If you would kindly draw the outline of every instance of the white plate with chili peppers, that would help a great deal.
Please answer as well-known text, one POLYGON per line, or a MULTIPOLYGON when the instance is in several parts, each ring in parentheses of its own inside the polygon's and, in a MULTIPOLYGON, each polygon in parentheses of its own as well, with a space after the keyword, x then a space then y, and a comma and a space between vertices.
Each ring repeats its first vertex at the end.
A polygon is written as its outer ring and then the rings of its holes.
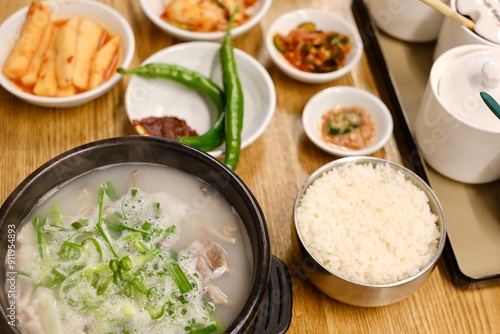
MULTIPOLYGON (((202 135, 209 130, 217 117, 217 110, 208 98, 195 89, 172 80, 160 78, 147 78, 133 74, 130 79, 126 92, 125 99, 126 110, 129 119, 139 134, 163 137, 175 140, 179 137, 190 135, 202 135)), ((238 74, 242 87, 244 105, 241 150, 250 145, 262 134, 269 124, 275 111, 276 101, 276 93, 272 79, 262 65, 253 57, 241 50, 235 48, 234 51, 238 74)), ((177 65, 200 74, 210 79, 222 89, 222 73, 219 54, 221 43, 204 41, 180 43, 161 50, 146 59, 141 65, 152 64, 162 64, 177 65)), ((223 155, 225 151, 225 144, 207 152, 216 157, 223 155)))
POLYGON ((312 97, 307 103, 303 111, 302 120, 306 134, 313 143, 326 152, 340 157, 360 155, 370 155, 382 149, 390 138, 393 130, 393 120, 389 109, 378 97, 367 91, 359 88, 347 86, 334 86, 321 91, 312 97))

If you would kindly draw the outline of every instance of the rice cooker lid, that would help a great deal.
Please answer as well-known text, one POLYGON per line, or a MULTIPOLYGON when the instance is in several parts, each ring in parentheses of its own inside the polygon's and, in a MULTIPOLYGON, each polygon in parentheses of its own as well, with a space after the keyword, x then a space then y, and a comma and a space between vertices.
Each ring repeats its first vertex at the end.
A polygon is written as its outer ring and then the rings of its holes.
POLYGON ((468 16, 474 21, 474 32, 486 39, 494 43, 500 44, 500 4, 499 0, 484 0, 480 1, 462 0, 456 0, 456 7, 458 12, 463 15, 468 16))
POLYGON ((437 85, 437 93, 446 109, 458 119, 462 122, 474 127, 487 131, 496 132, 500 132, 500 121, 486 105, 482 100, 480 96, 480 91, 485 91, 498 101, 500 101, 500 48, 484 46, 480 46, 477 48, 469 48, 464 52, 456 52, 454 55, 443 69, 437 85))

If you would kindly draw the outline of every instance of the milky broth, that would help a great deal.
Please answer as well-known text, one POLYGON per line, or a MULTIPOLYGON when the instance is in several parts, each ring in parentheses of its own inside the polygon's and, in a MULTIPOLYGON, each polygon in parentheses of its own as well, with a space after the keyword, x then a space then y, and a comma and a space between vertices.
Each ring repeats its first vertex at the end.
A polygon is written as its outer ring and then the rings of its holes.
MULTIPOLYGON (((31 222, 35 217, 46 216, 56 205, 62 216, 70 216, 76 220, 82 216, 82 212, 94 211, 98 201, 99 188, 103 182, 110 182, 114 187, 118 195, 123 198, 129 193, 132 187, 140 190, 147 202, 149 198, 162 201, 170 206, 165 214, 168 224, 176 224, 176 235, 168 245, 172 251, 182 253, 188 246, 197 240, 202 240, 208 237, 222 249, 227 261, 227 271, 211 282, 227 299, 228 305, 215 303, 215 311, 213 315, 218 324, 217 332, 223 332, 234 320, 246 301, 249 293, 252 270, 252 257, 249 239, 245 228, 236 212, 219 192, 204 181, 182 171, 164 166, 138 163, 129 163, 97 169, 70 181, 46 196, 27 219, 18 236, 19 257, 17 266, 18 272, 30 267, 30 263, 37 253, 35 231, 31 222)), ((31 321, 24 327, 41 327, 47 314, 28 314, 29 305, 40 303, 33 291, 46 289, 35 287, 20 276, 21 292, 19 303, 19 317, 21 324, 23 319, 31 321)), ((206 293, 205 299, 213 301, 206 293)))

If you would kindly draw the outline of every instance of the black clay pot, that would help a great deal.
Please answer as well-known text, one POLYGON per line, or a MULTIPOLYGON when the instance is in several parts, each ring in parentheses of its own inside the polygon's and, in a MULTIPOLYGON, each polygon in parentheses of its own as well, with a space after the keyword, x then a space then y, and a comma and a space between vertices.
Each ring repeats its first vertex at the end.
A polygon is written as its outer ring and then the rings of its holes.
MULTIPOLYGON (((251 278, 251 289, 246 303, 234 322, 228 328, 227 333, 264 332, 257 328, 262 321, 261 308, 265 309, 265 313, 272 312, 265 304, 277 302, 264 301, 270 287, 271 268, 283 266, 281 262, 272 256, 268 231, 264 216, 256 200, 250 191, 237 175, 216 159, 205 153, 177 142, 152 137, 131 136, 108 139, 87 144, 69 151, 49 161, 35 171, 22 182, 7 199, 0 209, 0 257, 5 260, 5 266, 0 266, 0 275, 5 287, 0 293, 1 310, 2 314, 0 332, 4 334, 21 333, 19 326, 8 325, 16 316, 12 309, 13 296, 9 296, 8 279, 16 276, 8 266, 8 260, 15 253, 9 253, 9 244, 20 224, 27 216, 41 197, 57 186, 95 168, 113 164, 132 162, 152 163, 173 167, 191 174, 207 182, 220 191, 239 214, 248 232, 253 254, 253 274, 251 278)), ((287 289, 290 294, 277 301, 284 316, 280 316, 282 329, 273 332, 284 332, 288 327, 291 314, 291 289, 287 289)), ((268 318, 269 314, 265 314, 263 318, 268 318)))

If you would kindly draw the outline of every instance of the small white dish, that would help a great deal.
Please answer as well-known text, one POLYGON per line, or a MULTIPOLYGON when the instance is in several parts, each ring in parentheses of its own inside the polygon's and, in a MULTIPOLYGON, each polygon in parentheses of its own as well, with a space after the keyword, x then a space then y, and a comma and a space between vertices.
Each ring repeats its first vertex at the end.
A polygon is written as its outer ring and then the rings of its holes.
POLYGON ((445 52, 451 49, 459 46, 472 44, 475 45, 486 45, 492 47, 500 47, 498 17, 498 12, 500 5, 497 1, 473 1, 449 0, 449 6, 453 12, 457 12, 462 15, 469 15, 474 22, 474 29, 472 30, 447 16, 444 17, 442 22, 434 49, 433 58, 434 61, 445 52))
MULTIPOLYGON (((135 50, 135 40, 133 31, 127 20, 117 11, 111 7, 102 3, 95 1, 88 1, 76 0, 69 2, 44 2, 53 12, 52 20, 65 20, 77 15, 90 18, 100 25, 112 35, 121 34, 121 61, 119 66, 128 67, 133 58, 135 50)), ((115 72, 106 82, 96 88, 76 95, 64 97, 47 97, 39 96, 25 92, 21 89, 2 73, 0 71, 0 85, 12 94, 25 101, 33 104, 46 107, 67 108, 82 105, 103 95, 119 82, 121 75, 115 72)), ((0 61, 0 68, 3 66, 16 40, 20 33, 24 23, 28 9, 28 7, 23 7, 4 21, 0 27, 0 61)))
POLYGON ((340 157, 353 156, 369 155, 381 149, 387 142, 392 135, 393 127, 393 122, 391 114, 386 105, 377 97, 371 93, 359 88, 347 86, 337 86, 325 89, 316 94, 308 101, 304 109, 302 117, 303 126, 306 134, 313 143, 326 152, 340 157), (371 114, 375 123, 376 135, 374 139, 370 145, 362 149, 354 150, 341 149, 327 143, 322 139, 320 131, 320 123, 322 115, 327 111, 336 107, 361 107, 371 114))
MULTIPOLYGON (((225 35, 225 31, 211 32, 197 32, 185 30, 175 26, 162 19, 161 16, 170 0, 139 0, 140 5, 145 14, 153 23, 165 32, 172 36, 185 41, 215 41, 223 39, 225 35)), ((249 11, 251 18, 242 25, 234 27, 231 31, 231 36, 234 38, 241 36, 259 23, 263 16, 266 14, 272 3, 272 0, 259 0, 249 11)))
MULTIPOLYGON (((130 121, 143 119, 149 117, 157 117, 172 116, 185 120, 188 125, 200 134, 204 133, 210 128, 216 113, 214 109, 206 99, 199 93, 192 89, 170 80, 164 79, 148 79, 133 75, 130 80, 126 91, 125 100, 127 114, 130 121)), ((244 96, 244 118, 242 132, 242 149, 250 145, 264 132, 274 115, 276 103, 276 93, 273 81, 262 65, 250 55, 238 49, 234 49, 236 62, 244 96)), ((174 64, 182 66, 198 72, 210 78, 222 88, 222 75, 219 55, 220 43, 202 41, 181 43, 161 50, 147 58, 142 64, 157 63, 174 64)), ((208 153, 216 157, 221 156, 226 149, 223 143, 219 148, 208 153)))
MULTIPOLYGON (((445 16, 441 13, 425 3, 421 1, 404 0, 397 3, 392 2, 392 0, 364 0, 365 4, 373 21, 379 29, 392 36, 403 41, 419 43, 422 42, 431 42, 437 39, 441 25, 445 16)), ((449 0, 439 0, 444 4, 448 4, 449 0)))
POLYGON ((361 58, 363 51, 363 43, 360 35, 357 29, 343 19, 333 14, 323 11, 315 9, 300 9, 286 13, 275 20, 266 32, 265 43, 268 52, 271 58, 278 68, 292 78, 302 82, 316 84, 329 82, 337 79, 345 75, 352 70, 361 58), (316 29, 326 31, 334 31, 349 36, 352 48, 348 54, 344 66, 335 71, 324 73, 311 73, 299 70, 290 64, 277 49, 273 41, 273 37, 278 33, 285 35, 302 23, 311 22, 316 25, 316 29))

